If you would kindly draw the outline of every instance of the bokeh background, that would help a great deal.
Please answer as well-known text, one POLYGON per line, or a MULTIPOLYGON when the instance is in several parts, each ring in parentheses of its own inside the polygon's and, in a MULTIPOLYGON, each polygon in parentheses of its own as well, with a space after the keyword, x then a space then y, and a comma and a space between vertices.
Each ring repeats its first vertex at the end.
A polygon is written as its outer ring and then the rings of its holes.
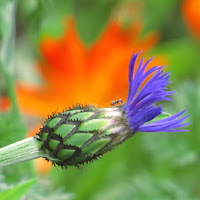
POLYGON ((38 178, 36 182, 21 199, 58 199, 97 200, 176 199, 200 199, 200 128, 199 124, 200 114, 200 7, 200 0, 170 0, 166 1, 154 0, 73 0, 28 0, 10 0, 4 1, 0 0, 0 147, 33 135, 38 132, 44 119, 55 110, 59 111, 76 103, 88 103, 103 106, 110 106, 111 101, 122 98, 125 102, 128 89, 128 66, 132 53, 143 50, 142 56, 146 59, 155 56, 152 65, 167 65, 166 71, 171 71, 171 75, 169 89, 175 91, 173 102, 163 103, 166 111, 173 114, 184 109, 191 115, 188 120, 193 123, 188 127, 189 132, 181 133, 139 133, 113 151, 108 153, 93 163, 85 165, 80 168, 70 167, 66 170, 53 167, 43 159, 39 159, 9 166, 0 169, 0 191, 4 191, 32 178, 38 178))

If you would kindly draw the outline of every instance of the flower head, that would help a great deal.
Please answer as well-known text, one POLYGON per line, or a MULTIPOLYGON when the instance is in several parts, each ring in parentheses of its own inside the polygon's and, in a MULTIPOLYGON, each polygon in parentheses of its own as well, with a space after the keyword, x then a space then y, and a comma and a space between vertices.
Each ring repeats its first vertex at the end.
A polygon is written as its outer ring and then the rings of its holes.
POLYGON ((190 115, 177 119, 181 115, 186 111, 183 111, 177 114, 158 121, 146 124, 145 123, 152 120, 162 113, 162 105, 156 106, 153 104, 164 99, 168 101, 173 99, 168 97, 175 92, 166 91, 166 87, 169 82, 169 77, 170 73, 164 73, 163 70, 164 66, 155 66, 148 70, 146 70, 149 63, 152 59, 150 59, 145 63, 143 65, 143 57, 134 73, 135 63, 140 52, 137 54, 133 54, 130 64, 129 69, 129 91, 127 100, 125 105, 122 109, 126 111, 126 116, 129 120, 129 123, 135 132, 141 131, 146 132, 158 132, 162 131, 169 132, 175 132, 184 131, 186 130, 177 129, 189 124, 187 123, 180 124, 190 115), (152 77, 143 85, 144 81, 150 76, 152 77))
POLYGON ((154 66, 153 68, 146 70, 149 63, 152 59, 148 60, 143 66, 143 59, 141 59, 138 67, 134 70, 138 54, 134 54, 131 60, 129 70, 129 91, 127 100, 125 104, 118 105, 118 104, 108 108, 96 108, 93 106, 82 106, 78 105, 61 113, 54 114, 47 119, 43 125, 43 127, 37 135, 36 137, 39 142, 41 142, 41 147, 40 149, 46 159, 61 166, 75 165, 76 166, 93 160, 103 155, 131 137, 137 132, 158 132, 162 131, 169 132, 174 132, 187 131, 179 129, 180 128, 189 124, 190 123, 182 123, 189 115, 179 118, 184 112, 184 111, 166 118, 152 122, 150 122, 162 113, 162 109, 161 105, 155 107, 154 103, 163 100, 172 100, 168 97, 174 92, 166 91, 166 86, 169 82, 169 73, 163 73, 163 66, 154 66))

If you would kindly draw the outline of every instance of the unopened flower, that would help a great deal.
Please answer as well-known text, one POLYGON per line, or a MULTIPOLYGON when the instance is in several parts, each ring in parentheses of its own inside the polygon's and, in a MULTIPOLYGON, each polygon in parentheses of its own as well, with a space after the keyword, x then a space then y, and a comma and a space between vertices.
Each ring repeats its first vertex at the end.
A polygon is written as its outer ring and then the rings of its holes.
POLYGON ((187 131, 180 128, 189 124, 190 123, 181 123, 189 116, 180 117, 185 111, 179 113, 171 116, 166 117, 160 120, 155 119, 163 113, 161 105, 157 106, 154 103, 164 100, 172 100, 168 97, 174 92, 168 91, 166 87, 169 82, 169 73, 164 73, 163 66, 155 66, 147 70, 147 67, 152 58, 143 64, 143 57, 137 67, 134 67, 139 53, 132 56, 129 68, 129 89, 127 101, 121 104, 122 100, 112 102, 112 106, 108 108, 96 108, 90 105, 83 106, 77 105, 60 113, 56 113, 49 117, 44 123, 38 134, 34 137, 26 140, 29 141, 34 140, 35 146, 33 153, 34 157, 43 157, 55 164, 66 167, 71 165, 76 166, 93 160, 101 156, 107 152, 113 149, 123 142, 131 137, 138 132, 158 132, 162 131, 167 132, 174 132, 187 131))

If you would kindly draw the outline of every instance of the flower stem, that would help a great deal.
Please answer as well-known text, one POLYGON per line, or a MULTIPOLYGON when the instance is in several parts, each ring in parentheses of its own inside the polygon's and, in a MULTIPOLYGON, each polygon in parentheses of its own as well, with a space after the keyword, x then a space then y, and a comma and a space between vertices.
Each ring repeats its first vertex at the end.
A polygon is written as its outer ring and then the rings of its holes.
POLYGON ((41 157, 44 154, 39 150, 40 148, 40 142, 36 139, 33 137, 31 137, 12 144, 7 146, 0 149, 0 167, 13 164, 15 163, 33 159, 41 157))
POLYGON ((16 7, 17 1, 8 1, 1 5, 2 19, 3 29, 1 35, 2 33, 2 40, 0 48, 0 69, 4 77, 6 83, 8 95, 12 103, 12 108, 16 115, 20 118, 20 115, 17 103, 15 93, 14 78, 15 68, 14 70, 15 65, 14 60, 15 40, 15 21, 16 7))

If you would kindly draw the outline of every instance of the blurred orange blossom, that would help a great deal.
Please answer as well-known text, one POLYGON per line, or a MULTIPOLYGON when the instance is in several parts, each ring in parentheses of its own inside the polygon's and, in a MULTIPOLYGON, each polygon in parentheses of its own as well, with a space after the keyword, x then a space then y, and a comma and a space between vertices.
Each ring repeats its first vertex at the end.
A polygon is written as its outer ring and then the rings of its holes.
MULTIPOLYGON (((28 85, 21 82, 17 82, 17 97, 20 109, 26 114, 33 116, 44 117, 56 110, 61 111, 67 107, 77 103, 94 103, 100 106, 109 106, 112 100, 122 99, 125 100, 128 92, 128 68, 129 62, 133 53, 143 49, 144 54, 150 50, 159 40, 159 34, 155 32, 147 35, 141 40, 139 37, 142 27, 141 23, 132 23, 129 28, 123 29, 121 24, 117 21, 111 21, 95 43, 91 47, 87 48, 78 36, 73 19, 69 19, 64 34, 59 38, 48 37, 41 41, 40 46, 41 58, 38 65, 38 69, 44 84, 42 85, 28 85)), ((50 164, 43 159, 36 159, 36 171, 41 174, 45 174, 50 168, 50 164)), ((149 67, 164 63, 162 58, 157 57, 155 62, 154 60, 150 63, 149 67)), ((28 136, 34 136, 42 125, 38 125, 29 132, 28 136)))
POLYGON ((199 39, 200 39, 200 0, 184 0, 182 6, 182 11, 184 19, 192 35, 193 35, 199 39))
MULTIPOLYGON (((128 29, 124 30, 118 22, 111 21, 104 32, 93 45, 89 48, 86 47, 79 38, 72 18, 69 22, 64 35, 58 39, 48 37, 40 43, 40 49, 42 58, 39 62, 39 72, 41 73, 41 77, 44 81, 44 85, 29 85, 19 82, 17 85, 17 96, 19 105, 22 111, 32 116, 45 116, 55 110, 61 111, 67 107, 77 103, 89 103, 93 104, 94 103, 100 106, 109 106, 112 100, 115 100, 120 98, 125 99, 128 91, 128 67, 130 59, 133 53, 141 50, 145 53, 158 41, 159 37, 156 33, 147 36, 141 40, 138 39, 141 29, 141 24, 137 24, 131 25, 128 29)), ((151 65, 155 64, 153 61, 151 65)))

